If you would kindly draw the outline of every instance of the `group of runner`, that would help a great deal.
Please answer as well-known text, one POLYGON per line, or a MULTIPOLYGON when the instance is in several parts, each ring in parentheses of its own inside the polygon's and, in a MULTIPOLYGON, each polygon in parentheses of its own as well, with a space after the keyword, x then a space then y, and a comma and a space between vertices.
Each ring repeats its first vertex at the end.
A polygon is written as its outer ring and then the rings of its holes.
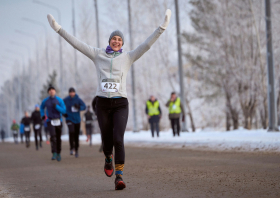
MULTIPOLYGON (((11 129, 13 133, 15 143, 18 144, 18 132, 20 132, 21 138, 21 142, 22 144, 24 135, 27 149, 30 145, 31 123, 33 126, 36 150, 42 147, 42 128, 44 127, 45 132, 46 136, 47 144, 49 144, 49 140, 48 136, 50 136, 51 143, 55 143, 56 144, 51 144, 52 148, 53 155, 52 159, 61 159, 59 153, 61 145, 59 147, 61 136, 61 132, 62 124, 60 128, 59 124, 54 128, 51 120, 54 118, 56 119, 60 118, 62 122, 61 115, 63 115, 66 119, 66 123, 68 127, 69 131, 69 135, 70 155, 74 154, 77 158, 78 156, 80 125, 81 120, 80 115, 80 111, 87 109, 84 103, 79 97, 76 93, 74 88, 69 88, 69 96, 64 99, 63 101, 55 95, 56 93, 55 89, 52 85, 48 89, 49 97, 42 101, 41 106, 35 104, 35 109, 32 113, 31 118, 27 112, 26 112, 19 125, 18 125, 14 119, 12 124, 11 129), (54 134, 59 135, 54 137, 54 134), (55 104, 59 107, 57 108, 55 104), (58 109, 58 113, 56 110, 58 109), (48 104, 51 103, 52 105, 48 104)), ((91 136, 93 127, 92 123, 95 119, 94 114, 90 112, 90 107, 89 105, 86 114, 85 112, 84 120, 86 125, 86 129, 88 137, 91 141, 91 136)), ((90 140, 90 145, 92 144, 90 140)))
MULTIPOLYGON (((92 47, 80 41, 65 30, 56 22, 52 15, 47 16, 50 26, 73 47, 91 59, 96 67, 96 74, 99 84, 93 104, 93 109, 96 113, 101 133, 102 145, 102 149, 105 156, 104 171, 106 176, 111 177, 115 172, 115 190, 122 190, 127 186, 123 180, 123 173, 125 161, 124 137, 125 129, 127 124, 129 108, 127 97, 126 84, 126 78, 132 64, 140 58, 143 54, 147 52, 168 26, 172 12, 167 8, 163 23, 141 44, 136 49, 127 52, 122 49, 125 41, 124 36, 121 31, 117 30, 111 33, 108 41, 109 45, 104 49, 92 47)), ((66 118, 67 125, 69 130, 70 154, 75 154, 78 158, 80 120, 80 111, 86 108, 85 104, 78 96, 73 88, 69 88, 69 96, 63 100, 56 95, 55 87, 51 86, 47 89, 49 96, 43 100, 40 106, 40 112, 41 120, 46 120, 51 142, 52 160, 61 161, 61 145, 62 115, 66 118)), ((151 97, 151 104, 149 103, 148 113, 151 118, 151 124, 155 119, 151 117, 158 115, 157 109, 151 110, 151 107, 157 103, 151 97)), ((178 106, 178 101, 171 98, 169 104, 175 113, 179 113, 178 106)), ((28 124, 35 121, 32 119, 23 118, 22 123, 28 124)), ((87 112, 85 116, 87 120, 94 119, 91 113, 87 112)), ((28 129, 24 127, 25 132, 28 137, 28 129)), ((158 125, 156 125, 157 133, 158 135, 158 125)), ((87 130, 91 128, 86 125, 87 130)), ((26 144, 29 146, 29 139, 26 144)))

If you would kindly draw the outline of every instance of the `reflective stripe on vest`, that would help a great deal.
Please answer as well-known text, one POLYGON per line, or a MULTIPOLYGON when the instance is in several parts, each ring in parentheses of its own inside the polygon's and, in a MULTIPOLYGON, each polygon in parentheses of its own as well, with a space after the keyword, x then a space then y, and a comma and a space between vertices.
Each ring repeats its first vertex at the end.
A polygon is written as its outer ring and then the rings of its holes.
POLYGON ((169 113, 172 114, 177 114, 181 113, 180 100, 180 98, 177 98, 175 102, 170 102, 169 107, 169 113))
POLYGON ((149 116, 158 115, 160 114, 159 107, 159 103, 160 102, 156 101, 154 103, 153 105, 151 101, 147 101, 148 114, 149 116))

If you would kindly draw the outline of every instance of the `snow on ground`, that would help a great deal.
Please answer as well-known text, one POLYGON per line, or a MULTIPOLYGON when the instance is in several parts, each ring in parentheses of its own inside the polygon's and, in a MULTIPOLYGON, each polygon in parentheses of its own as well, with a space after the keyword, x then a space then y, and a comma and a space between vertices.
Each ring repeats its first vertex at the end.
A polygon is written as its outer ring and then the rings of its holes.
MULTIPOLYGON (((237 130, 226 132, 206 130, 198 130, 196 133, 188 132, 181 133, 180 137, 173 137, 172 130, 160 132, 160 137, 151 138, 151 131, 142 131, 135 133, 130 131, 126 131, 124 139, 126 145, 141 147, 149 147, 172 148, 202 149, 205 150, 224 150, 247 151, 261 151, 280 152, 280 133, 274 132, 267 132, 267 130, 250 130, 241 129, 237 130)), ((93 134, 92 137, 93 144, 100 145, 101 141, 100 134, 93 134)), ((80 144, 89 144, 86 141, 86 136, 82 135, 80 138, 80 144)), ((68 134, 62 136, 62 141, 68 141, 68 134)), ((5 140, 13 143, 13 138, 9 138, 5 140)), ((35 141, 33 135, 31 137, 31 141, 35 141)))

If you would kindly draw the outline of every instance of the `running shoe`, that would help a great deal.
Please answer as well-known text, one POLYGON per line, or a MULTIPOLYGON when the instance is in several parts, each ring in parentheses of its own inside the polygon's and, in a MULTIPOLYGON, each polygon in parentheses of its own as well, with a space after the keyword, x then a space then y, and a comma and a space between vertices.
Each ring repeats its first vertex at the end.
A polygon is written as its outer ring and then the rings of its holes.
POLYGON ((42 142, 40 142, 40 148, 42 148, 42 142))
POLYGON ((47 140, 46 142, 49 146, 50 143, 51 142, 47 140))
POLYGON ((59 154, 57 154, 57 158, 56 158, 58 162, 61 161, 61 155, 59 154))
POLYGON ((73 155, 73 150, 70 150, 70 155, 73 155))
POLYGON ((122 190, 127 187, 126 186, 126 185, 123 180, 122 177, 117 175, 115 179, 115 190, 122 190))
POLYGON ((112 158, 110 160, 112 161, 108 162, 107 161, 105 157, 104 173, 105 171, 106 176, 111 177, 114 173, 114 169, 113 165, 112 158))
POLYGON ((57 159, 57 153, 54 152, 52 158, 50 159, 55 160, 57 159))
POLYGON ((79 154, 78 156, 78 151, 75 152, 75 157, 78 158, 79 154))

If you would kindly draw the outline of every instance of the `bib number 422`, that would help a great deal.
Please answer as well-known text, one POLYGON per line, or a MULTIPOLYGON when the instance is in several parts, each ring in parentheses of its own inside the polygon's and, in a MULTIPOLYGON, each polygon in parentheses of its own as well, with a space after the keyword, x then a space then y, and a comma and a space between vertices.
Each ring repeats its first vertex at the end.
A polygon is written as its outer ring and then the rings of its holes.
POLYGON ((110 82, 102 82, 101 85, 102 88, 102 92, 118 92, 119 90, 120 83, 110 82))

